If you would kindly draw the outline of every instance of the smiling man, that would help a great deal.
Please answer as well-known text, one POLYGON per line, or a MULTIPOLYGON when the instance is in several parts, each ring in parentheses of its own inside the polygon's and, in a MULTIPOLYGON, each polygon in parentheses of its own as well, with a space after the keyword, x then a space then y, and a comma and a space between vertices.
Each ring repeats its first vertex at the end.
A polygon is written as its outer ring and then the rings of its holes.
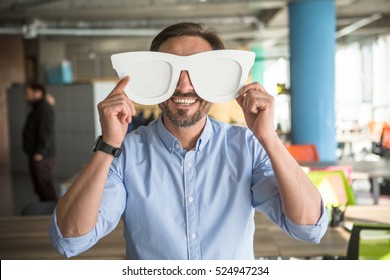
MULTIPOLYGON (((136 113, 134 103, 129 99, 124 90, 133 77, 124 77, 108 96, 98 106, 103 136, 98 138, 94 149, 95 153, 66 194, 59 200, 49 231, 54 248, 60 253, 69 257, 79 254, 93 246, 98 240, 113 230, 122 217, 125 226, 126 254, 128 259, 254 259, 253 240, 255 228, 253 217, 255 210, 262 212, 293 237, 310 242, 319 242, 326 230, 328 222, 320 194, 297 163, 290 155, 274 131, 274 100, 259 83, 252 83, 242 86, 236 99, 245 116, 247 128, 233 126, 219 122, 207 116, 212 104, 198 96, 191 79, 191 71, 182 70, 170 98, 159 104, 162 111, 161 118, 126 135, 127 127, 136 113)), ((152 42, 151 50, 183 57, 225 48, 215 31, 193 23, 178 23, 163 30, 152 42)), ((215 72, 216 80, 221 81, 220 73, 215 72)), ((153 84, 153 77, 148 76, 149 83, 153 84)))

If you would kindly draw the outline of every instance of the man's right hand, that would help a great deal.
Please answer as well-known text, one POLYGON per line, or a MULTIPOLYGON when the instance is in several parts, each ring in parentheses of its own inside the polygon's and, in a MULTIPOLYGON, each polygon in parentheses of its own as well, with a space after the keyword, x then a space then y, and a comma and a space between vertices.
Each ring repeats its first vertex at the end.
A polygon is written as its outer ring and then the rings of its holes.
POLYGON ((109 144, 115 147, 120 147, 128 128, 128 126, 131 122, 134 115, 136 115, 136 111, 134 103, 126 96, 124 89, 128 83, 130 79, 127 75, 126 77, 121 80, 107 97, 103 101, 98 104, 99 117, 102 131, 102 136, 104 141, 109 144))

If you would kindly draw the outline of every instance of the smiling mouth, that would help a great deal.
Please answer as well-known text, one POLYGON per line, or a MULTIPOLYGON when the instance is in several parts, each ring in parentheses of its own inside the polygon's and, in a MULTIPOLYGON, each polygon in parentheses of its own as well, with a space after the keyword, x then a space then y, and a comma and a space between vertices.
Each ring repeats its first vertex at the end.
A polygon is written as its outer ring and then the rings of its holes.
POLYGON ((180 105, 188 105, 186 106, 194 104, 197 100, 198 99, 190 98, 171 98, 171 99, 175 104, 180 105))

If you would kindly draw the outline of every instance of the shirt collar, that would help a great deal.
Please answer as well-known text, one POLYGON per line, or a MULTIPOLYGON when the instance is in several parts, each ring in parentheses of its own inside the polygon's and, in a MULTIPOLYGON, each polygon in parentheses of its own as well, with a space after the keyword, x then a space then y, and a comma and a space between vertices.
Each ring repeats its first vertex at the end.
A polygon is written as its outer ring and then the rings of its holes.
MULTIPOLYGON (((163 123, 162 118, 162 116, 158 119, 157 124, 157 132, 159 136, 167 150, 171 153, 175 150, 175 148, 179 147, 181 148, 180 142, 170 133, 163 123)), ((208 142, 212 135, 213 130, 211 122, 208 116, 206 118, 206 123, 204 128, 196 144, 196 150, 201 151, 205 146, 208 142)))

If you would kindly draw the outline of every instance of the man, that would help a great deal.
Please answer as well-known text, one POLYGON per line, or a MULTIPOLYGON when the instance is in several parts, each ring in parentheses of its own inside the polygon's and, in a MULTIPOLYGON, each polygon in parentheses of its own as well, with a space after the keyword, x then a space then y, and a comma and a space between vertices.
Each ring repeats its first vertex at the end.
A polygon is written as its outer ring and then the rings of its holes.
MULTIPOLYGON (((102 237, 115 228, 122 216, 125 226, 126 252, 128 259, 253 259, 254 208, 264 213, 293 237, 318 243, 327 229, 327 217, 322 205, 321 196, 297 163, 287 151, 274 130, 274 100, 259 83, 252 83, 243 87, 237 100, 244 113, 248 128, 237 127, 217 122, 207 116, 212 104, 201 99, 194 90, 188 72, 182 70, 173 96, 159 105, 162 111, 162 118, 126 136, 127 127, 136 113, 133 102, 127 98, 124 89, 131 80, 128 76, 121 80, 107 98, 98 105, 102 130, 102 141, 113 147, 122 147, 122 154, 117 158, 98 149, 64 197, 59 200, 49 231, 53 245, 58 252, 69 257, 79 254, 92 246, 102 237)), ((183 56, 224 48, 223 44, 214 31, 192 23, 179 23, 163 30, 152 42, 151 50, 183 56)))
POLYGON ((56 201, 57 197, 53 182, 52 172, 54 165, 54 155, 55 151, 54 136, 54 111, 52 105, 49 104, 46 98, 47 96, 44 86, 37 84, 31 84, 26 87, 25 94, 25 98, 30 104, 32 108, 27 118, 23 132, 23 148, 28 157, 28 161, 29 169, 35 192, 39 197, 40 201, 56 201))

